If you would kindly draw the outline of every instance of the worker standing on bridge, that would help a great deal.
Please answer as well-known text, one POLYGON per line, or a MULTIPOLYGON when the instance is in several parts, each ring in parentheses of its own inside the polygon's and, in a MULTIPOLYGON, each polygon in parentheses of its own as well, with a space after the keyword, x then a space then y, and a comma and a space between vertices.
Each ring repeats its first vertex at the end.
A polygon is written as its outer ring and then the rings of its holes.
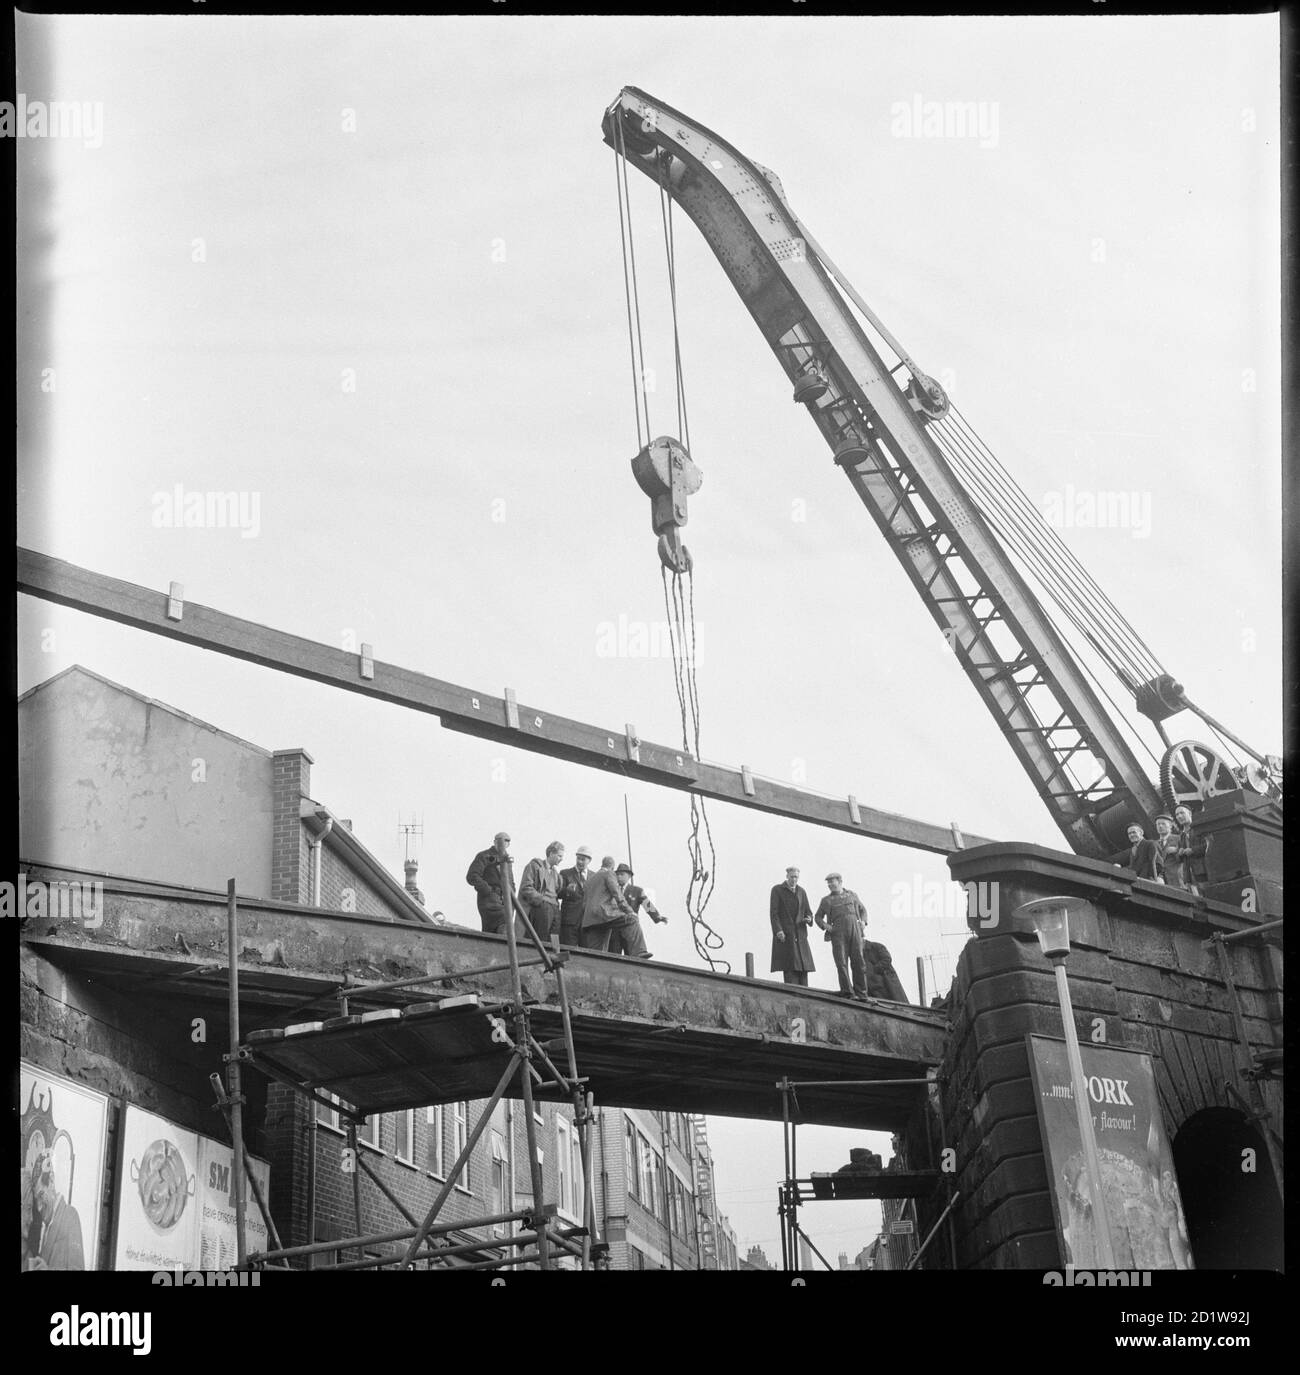
POLYGON ((611 855, 602 859, 601 868, 589 877, 585 890, 580 944, 587 949, 609 952, 612 938, 616 932, 621 936, 625 948, 623 952, 630 957, 647 959, 652 957, 646 947, 637 916, 625 898, 614 871, 615 861, 611 855))
POLYGON ((770 899, 770 921, 773 934, 771 972, 782 972, 785 984, 808 987, 808 974, 815 968, 805 929, 813 925, 813 914, 806 892, 799 884, 800 870, 789 866, 784 882, 772 887, 770 899))
POLYGON ((815 915, 816 924, 825 932, 825 939, 830 942, 838 976, 840 995, 866 1001, 867 997, 865 967, 863 953, 863 930, 867 918, 866 909, 854 892, 844 887, 842 877, 837 871, 827 875, 828 893, 821 901, 815 915))
POLYGON ((580 844, 575 854, 575 866, 560 872, 560 939, 563 946, 579 947, 584 901, 584 893, 589 877, 588 872, 592 857, 589 847, 580 844))
MULTIPOLYGON (((633 883, 634 873, 627 861, 618 865, 615 874, 622 890, 623 896, 638 918, 643 907, 655 924, 666 924, 669 919, 660 913, 641 887, 633 883)), ((620 933, 616 932, 610 937, 610 953, 621 954, 627 953, 620 933)), ((644 942, 644 931, 641 938, 644 942)))
POLYGON ((466 875, 466 882, 476 889, 478 909, 483 930, 495 934, 505 934, 506 911, 502 895, 501 863, 510 859, 508 852, 510 838, 507 832, 498 832, 494 838, 492 846, 476 854, 466 875))
POLYGON ((545 859, 533 858, 525 868, 520 882, 519 899, 539 939, 548 943, 559 922, 559 887, 560 883, 558 867, 564 856, 564 845, 558 841, 554 841, 547 847, 545 859))

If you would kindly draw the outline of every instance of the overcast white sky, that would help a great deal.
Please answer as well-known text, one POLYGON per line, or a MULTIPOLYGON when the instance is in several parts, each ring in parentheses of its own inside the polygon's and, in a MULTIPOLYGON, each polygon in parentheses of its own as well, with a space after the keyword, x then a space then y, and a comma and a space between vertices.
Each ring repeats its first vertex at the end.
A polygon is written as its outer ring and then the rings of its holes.
MULTIPOLYGON (((1150 499, 1150 529, 1064 530, 1071 547, 1193 697, 1259 748, 1281 749, 1277 18, 611 19, 36 18, 18 14, 19 86, 30 97, 103 102, 103 142, 20 141, 20 538, 25 545, 160 590, 177 579, 191 599, 327 643, 372 642, 377 657, 547 710, 673 743, 679 726, 669 661, 600 655, 602 625, 664 620, 650 511, 627 466, 635 451, 612 163, 598 124, 623 84, 656 94, 779 174, 794 210, 922 366, 936 375, 1029 494, 1128 491, 1150 499), (153 496, 176 486, 258 495, 258 532, 156 528, 153 496), (895 137, 891 107, 916 101, 983 101, 994 139, 895 137)), ((677 233, 681 325, 694 457, 705 473, 687 533, 695 558, 704 756, 983 835, 1060 845, 1054 826, 871 521, 849 491, 709 249, 683 215, 677 233)), ((553 838, 623 855, 623 792, 628 793, 637 874, 674 920, 650 934, 656 957, 694 965, 685 898, 687 799, 441 730, 435 721, 22 598, 19 691, 76 661, 271 749, 303 745, 316 757, 313 792, 400 872, 399 813, 424 817, 421 881, 431 905, 474 925, 468 859, 504 826, 524 860, 553 838)), ((960 920, 903 912, 896 894, 947 877, 942 859, 715 805, 710 812, 719 861, 711 917, 738 969, 748 949, 767 970, 767 891, 791 862, 816 902, 830 867, 860 893, 908 988, 920 955, 943 990, 964 935, 960 920)), ((741 1238, 776 1257, 780 1126, 711 1119, 722 1201, 741 1238)), ((650 364, 670 375, 657 196, 642 177, 633 186, 650 364)), ((875 1235, 877 1208, 809 1208, 808 1231, 832 1261, 875 1235)), ((807 1129, 800 1171, 837 1168, 854 1142, 888 1148, 887 1137, 807 1129)), ((670 427, 668 396, 650 397, 655 431, 670 427)), ((826 947, 816 944, 818 986, 835 987, 826 947)))

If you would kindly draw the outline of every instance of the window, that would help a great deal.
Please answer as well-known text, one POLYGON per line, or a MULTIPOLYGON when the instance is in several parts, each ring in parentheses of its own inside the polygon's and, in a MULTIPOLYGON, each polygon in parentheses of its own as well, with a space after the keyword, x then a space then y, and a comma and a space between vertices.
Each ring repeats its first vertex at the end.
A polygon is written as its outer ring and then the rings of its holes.
POLYGON ((442 1105, 426 1107, 426 1123, 424 1168, 439 1178, 444 1177, 445 1171, 444 1148, 444 1111, 442 1105))
POLYGON ((637 1143, 637 1134, 630 1120, 625 1120, 625 1167, 628 1193, 631 1197, 640 1199, 642 1195, 639 1188, 639 1173, 637 1143))
POLYGON ((557 1168, 559 1180, 559 1208, 575 1220, 581 1220, 584 1208, 584 1190, 580 1142, 577 1130, 570 1121, 558 1116, 556 1121, 557 1143, 557 1168))
POLYGON ((653 1176, 655 1192, 654 1203, 652 1210, 661 1219, 667 1220, 667 1213, 665 1192, 664 1161, 658 1152, 653 1152, 653 1176))
POLYGON ((638 1133, 639 1157, 639 1198, 643 1206, 649 1211, 657 1215, 659 1211, 656 1197, 654 1163, 656 1158, 648 1141, 638 1133))
POLYGON ((358 1145, 367 1144, 377 1150, 381 1149, 381 1114, 371 1114, 363 1125, 358 1125, 357 1132, 358 1145))
POLYGON ((395 1138, 394 1153, 398 1159, 408 1163, 415 1163, 415 1115, 413 1110, 405 1110, 394 1115, 395 1138))
MULTIPOLYGON (((489 1206, 491 1214, 500 1214, 509 1211, 507 1182, 508 1154, 504 1137, 494 1129, 489 1134, 490 1140, 489 1163, 489 1206)), ((509 1224, 498 1223, 493 1225, 492 1231, 495 1236, 506 1235, 509 1224)))
MULTIPOLYGON (((452 1165, 465 1148, 468 1139, 467 1126, 469 1105, 466 1100, 452 1105, 452 1165)), ((470 1175, 469 1162, 467 1161, 457 1180, 458 1186, 468 1191, 470 1190, 470 1175)))
POLYGON ((316 1102, 316 1120, 336 1130, 340 1128, 339 1114, 337 1104, 341 1100, 335 1095, 329 1093, 328 1097, 335 1106, 330 1108, 321 1103, 316 1102))

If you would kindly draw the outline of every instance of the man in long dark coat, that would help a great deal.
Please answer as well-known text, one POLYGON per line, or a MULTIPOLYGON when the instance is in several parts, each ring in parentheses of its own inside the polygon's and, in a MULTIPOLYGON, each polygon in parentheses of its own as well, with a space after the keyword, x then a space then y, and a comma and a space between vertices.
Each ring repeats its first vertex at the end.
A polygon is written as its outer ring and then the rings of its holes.
POLYGON ((771 972, 782 972, 785 984, 808 987, 808 974, 815 968, 805 930, 813 924, 813 916, 807 894, 798 883, 800 872, 796 867, 786 869, 785 882, 772 887, 770 901, 770 920, 773 934, 771 972))

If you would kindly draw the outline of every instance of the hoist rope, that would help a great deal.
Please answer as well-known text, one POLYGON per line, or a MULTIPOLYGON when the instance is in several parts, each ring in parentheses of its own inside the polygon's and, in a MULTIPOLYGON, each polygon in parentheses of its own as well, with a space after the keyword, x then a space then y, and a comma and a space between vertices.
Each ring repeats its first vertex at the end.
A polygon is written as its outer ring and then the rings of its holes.
MULTIPOLYGON (((697 650, 693 573, 672 571, 660 565, 676 694, 678 701, 683 751, 700 760, 700 701, 696 674, 697 650)), ((648 411, 647 383, 631 203, 626 171, 627 157, 621 121, 617 125, 615 157, 622 258, 639 451, 654 438, 648 411), (640 421, 645 418, 644 439, 640 421)), ((690 806, 691 825, 686 847, 692 870, 685 901, 696 951, 712 969, 730 974, 730 962, 714 956, 723 946, 722 936, 703 917, 716 884, 716 854, 704 800, 692 792, 690 806)), ((678 435, 689 452, 690 441, 679 329, 672 200, 660 176, 660 202, 671 309, 678 435)))
MULTIPOLYGON (((630 260, 630 301, 635 313, 636 356, 633 361, 634 371, 634 389, 638 390, 645 417, 646 441, 653 437, 648 409, 645 359, 642 332, 630 195, 626 174, 626 151, 624 144, 622 123, 617 124, 619 148, 615 153, 616 173, 619 189, 620 232, 622 236, 626 209, 626 230, 624 258, 625 287, 628 280, 630 260)), ((638 419, 638 439, 640 439, 640 427, 638 419)), ((631 310, 628 323, 631 329, 631 310)))
POLYGON ((1089 614, 1089 604, 1079 589, 1044 553, 1033 523, 1022 514, 1008 508, 1005 494, 987 473, 965 439, 959 433, 942 430, 943 421, 931 429, 969 494, 997 532, 1008 545, 1014 544, 1024 561, 1050 595, 1071 618, 1109 667, 1132 689, 1145 676, 1143 668, 1135 663, 1126 648, 1116 640, 1108 627, 1089 614))
POLYGON ((1027 495, 958 410, 951 411, 956 431, 975 452, 976 467, 985 469, 1005 499, 1003 505, 1009 519, 1019 516, 1044 564, 1058 574, 1079 600, 1087 616, 1113 646, 1117 660, 1140 681, 1158 676, 1165 671, 1157 658, 1096 581, 1030 500, 1027 495))
MULTIPOLYGON (((979 469, 964 463, 948 445, 942 447, 976 507, 989 520, 1010 552, 1015 554, 1033 571, 1048 594, 1083 637, 1110 667, 1114 668, 1113 660, 1096 638, 1095 629, 1081 614, 1077 602, 1061 594, 1051 580, 1051 570, 1038 567, 1031 551, 1025 548, 1023 526, 1010 519, 1005 524, 997 517, 998 503, 996 492, 988 497, 979 469)), ((1079 666, 1114 712, 1117 723, 1127 726, 1133 739, 1158 766, 1160 758, 1135 728, 1131 719, 1085 660, 1079 659, 1079 666)))

